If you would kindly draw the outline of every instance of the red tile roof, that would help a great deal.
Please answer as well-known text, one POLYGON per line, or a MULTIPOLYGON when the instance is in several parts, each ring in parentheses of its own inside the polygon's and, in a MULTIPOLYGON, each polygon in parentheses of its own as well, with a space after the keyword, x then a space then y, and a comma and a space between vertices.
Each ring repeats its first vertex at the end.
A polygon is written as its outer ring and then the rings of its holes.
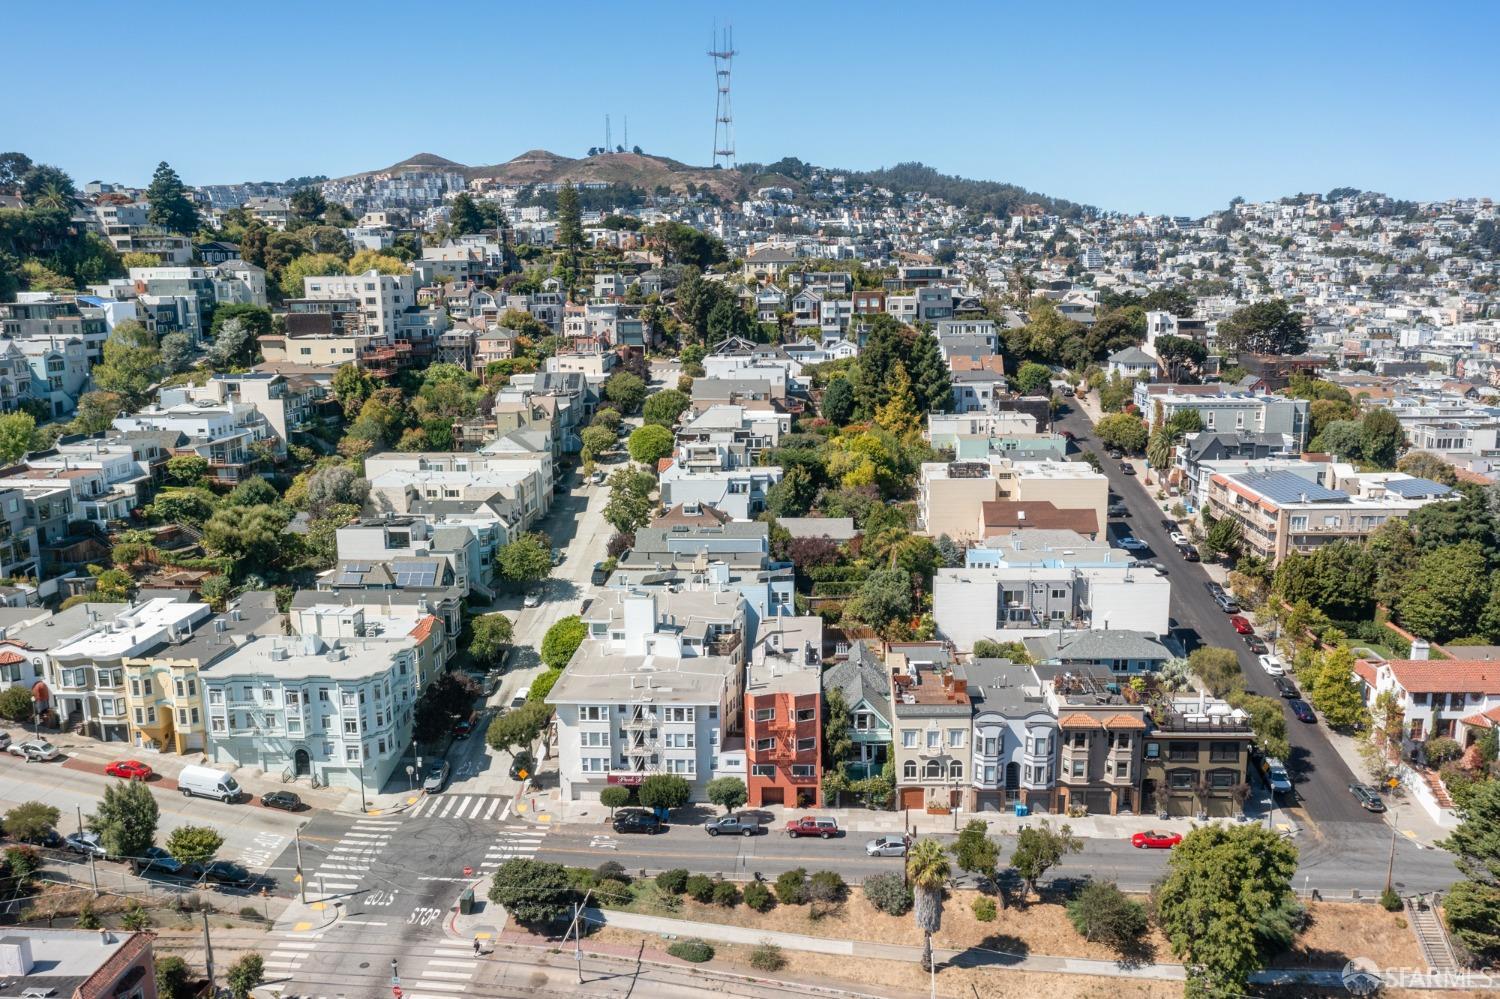
POLYGON ((1061 716, 1058 725, 1062 728, 1101 728, 1101 721, 1091 715, 1080 713, 1069 713, 1061 716))
POLYGON ((8 650, 0 653, 0 665, 10 665, 19 663, 23 663, 26 661, 24 657, 14 652, 8 650))
POLYGON ((1500 723, 1500 706, 1481 713, 1477 713, 1462 719, 1462 724, 1472 727, 1486 729, 1493 727, 1500 723))
POLYGON ((1469 693, 1500 694, 1500 662, 1449 660, 1390 660, 1386 662, 1400 686, 1410 693, 1469 693))
POLYGON ((1377 684, 1377 679, 1375 667, 1370 662, 1363 659, 1357 659, 1354 665, 1354 671, 1359 678, 1368 686, 1373 689, 1377 684))
POLYGON ((429 614, 419 620, 413 629, 409 632, 409 636, 414 638, 418 642, 424 642, 430 637, 434 625, 438 623, 437 617, 429 614))

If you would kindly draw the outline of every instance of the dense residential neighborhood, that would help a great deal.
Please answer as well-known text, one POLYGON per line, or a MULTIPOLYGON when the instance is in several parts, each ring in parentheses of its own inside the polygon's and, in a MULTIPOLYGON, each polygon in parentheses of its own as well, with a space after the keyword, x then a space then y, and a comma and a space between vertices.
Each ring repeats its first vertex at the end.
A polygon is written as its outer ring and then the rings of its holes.
MULTIPOLYGON (((150 177, 84 181, 22 152, 0 153, 0 681, 5 900, 46 897, 0 945, 7 977, 83 995, 189 995, 187 938, 144 934, 157 909, 211 890, 252 926, 229 933, 234 995, 305 995, 505 995, 483 969, 496 944, 579 948, 599 925, 683 963, 781 972, 799 937, 712 937, 713 908, 807 913, 920 930, 874 957, 919 961, 934 995, 1008 974, 1110 977, 1115 955, 1208 997, 1261 988, 1350 910, 1348 938, 1387 942, 1432 974, 1477 974, 1500 959, 1494 823, 1500 821, 1500 212, 1487 196, 1413 202, 1353 188, 1231 204, 1200 217, 1119 213, 909 165, 873 172, 820 167, 793 157, 708 170, 608 144, 576 159, 535 151, 490 168, 425 155, 351 177, 189 185, 166 161, 150 177), (979 925, 1052 911, 1088 969, 1003 968, 979 925), (339 926, 393 926, 374 975, 339 926), (1220 936, 1256 941, 1236 956, 1201 946, 1220 936), (944 897, 958 913, 934 953, 944 897), (107 914, 103 945, 77 942, 107 914), (220 821, 234 800, 268 807, 220 821)), ((1369 952, 1283 980, 1328 989, 1369 952)))

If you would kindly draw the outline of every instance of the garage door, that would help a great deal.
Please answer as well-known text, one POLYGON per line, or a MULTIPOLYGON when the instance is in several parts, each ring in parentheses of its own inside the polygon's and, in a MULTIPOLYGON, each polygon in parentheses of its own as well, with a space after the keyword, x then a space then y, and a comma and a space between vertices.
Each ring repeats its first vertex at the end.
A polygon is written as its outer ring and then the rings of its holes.
POLYGON ((923 788, 903 788, 900 793, 900 804, 903 809, 925 809, 925 792, 923 788))
POLYGON ((1109 815, 1111 808, 1111 796, 1109 790, 1087 790, 1084 796, 1085 804, 1090 815, 1109 815))
POLYGON ((768 786, 760 789, 760 806, 784 805, 784 788, 777 786, 768 786))

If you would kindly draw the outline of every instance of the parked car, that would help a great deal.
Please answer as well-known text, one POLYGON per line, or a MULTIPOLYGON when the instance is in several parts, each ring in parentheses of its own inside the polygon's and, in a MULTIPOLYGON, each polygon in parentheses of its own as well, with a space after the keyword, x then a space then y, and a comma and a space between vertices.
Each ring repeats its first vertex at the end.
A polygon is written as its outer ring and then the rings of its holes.
POLYGON ((1267 653, 1257 657, 1257 661, 1264 672, 1273 677, 1285 675, 1285 666, 1281 659, 1273 653, 1267 653))
POLYGON ((1130 475, 1135 475, 1136 471, 1132 463, 1125 461, 1121 461, 1120 470, 1123 474, 1130 475))
POLYGON ((274 808, 289 811, 296 811, 300 810, 302 803, 298 795, 289 791, 273 791, 261 796, 261 803, 263 807, 274 808))
POLYGON ((635 809, 617 811, 612 821, 612 826, 615 832, 624 834, 637 833, 652 835, 667 831, 668 826, 656 815, 647 811, 635 809))
POLYGON ((1108 506, 1108 516, 1111 518, 1126 518, 1130 516, 1130 510, 1122 503, 1115 503, 1108 506))
POLYGON ((566 550, 562 548, 552 548, 552 563, 554 567, 562 565, 566 558, 566 550))
POLYGON ((536 769, 536 762, 531 752, 523 750, 514 755, 509 771, 510 778, 514 780, 523 780, 533 775, 536 769))
POLYGON ((526 704, 529 697, 530 686, 529 684, 515 693, 510 703, 510 709, 513 710, 522 707, 526 704))
POLYGON ((1146 831, 1133 834, 1130 841, 1134 847, 1140 849, 1169 849, 1181 843, 1183 837, 1177 833, 1158 831, 1146 831))
POLYGON ((8 733, 0 732, 0 749, 8 749, 12 741, 10 736, 8 733))
POLYGON ((110 776, 131 780, 146 780, 153 776, 153 771, 148 765, 136 760, 113 761, 105 767, 105 773, 110 776))
POLYGON ((528 608, 534 608, 539 606, 541 598, 539 592, 533 591, 526 594, 523 600, 523 607, 528 608))
POLYGON ((1060 435, 1067 441, 1076 441, 1077 437, 1074 433, 1065 429, 1060 431, 1060 435))
POLYGON ((1124 458, 1123 452, 1117 449, 1112 448, 1107 451, 1108 457, 1118 460, 1124 458))
POLYGON ((1245 635, 1245 643, 1248 649, 1252 654, 1257 655, 1263 654, 1267 652, 1268 648, 1265 642, 1258 636, 1253 634, 1245 635))
POLYGON ((1139 569, 1152 571, 1159 576, 1166 576, 1168 572, 1167 568, 1160 562, 1148 561, 1143 561, 1136 564, 1139 569))
POLYGON ((755 816, 747 813, 736 813, 714 818, 705 825, 708 836, 729 835, 752 836, 764 831, 764 828, 755 816))
POLYGON ((1220 590, 1213 595, 1216 602, 1225 613, 1230 614, 1237 614, 1241 609, 1236 600, 1228 594, 1220 590))
POLYGON ((606 478, 605 472, 601 470, 596 470, 590 477, 591 482, 596 485, 602 484, 605 482, 606 478))
POLYGON ((1285 793, 1292 790, 1292 783, 1284 764, 1278 759, 1274 757, 1264 757, 1261 763, 1262 772, 1271 790, 1275 793, 1285 793))
POLYGON ((178 788, 185 797, 199 796, 215 798, 224 802, 234 802, 239 800, 242 790, 233 776, 223 771, 199 765, 190 765, 183 768, 177 778, 178 788))
POLYGON ((1129 551, 1138 551, 1147 550, 1149 547, 1146 543, 1132 536, 1127 535, 1119 539, 1117 543, 1120 548, 1129 551))
POLYGON ((238 889, 249 889, 257 879, 245 868, 228 860, 215 860, 204 866, 201 876, 204 881, 219 887, 238 889))
POLYGON ((1248 635, 1253 634, 1253 627, 1247 619, 1240 615, 1234 615, 1229 619, 1236 632, 1241 635, 1248 635))
POLYGON ((1379 795, 1378 790, 1370 785, 1356 782, 1348 785, 1349 790, 1361 806, 1372 812, 1383 812, 1387 809, 1379 795))
POLYGON ((468 737, 473 731, 477 723, 478 711, 471 711, 468 715, 461 717, 455 721, 451 732, 456 739, 463 739, 468 737))
POLYGON ((1190 562, 1196 562, 1200 561, 1200 555, 1197 549, 1193 544, 1180 546, 1179 551, 1184 560, 1190 562))
POLYGON ((139 874, 156 874, 174 877, 196 877, 198 872, 192 865, 186 864, 174 857, 164 848, 157 846, 150 846, 143 851, 142 856, 133 862, 139 874))
POLYGON ((28 837, 17 837, 19 841, 34 846, 50 849, 59 849, 64 847, 65 843, 64 838, 54 829, 48 829, 28 837))
POLYGON ((896 835, 886 835, 868 841, 866 845, 866 855, 872 857, 905 857, 907 852, 907 842, 905 837, 896 835))
POLYGON ((826 839, 842 835, 842 831, 839 827, 836 820, 831 818, 821 818, 810 816, 804 816, 787 823, 785 830, 788 836, 795 839, 804 836, 816 836, 826 839))
POLYGON ((59 754, 56 748, 46 740, 28 740, 7 746, 7 752, 25 759, 30 762, 54 760, 59 754))
POLYGON ((1303 723, 1316 723, 1316 716, 1311 706, 1306 701, 1299 698, 1293 698, 1288 701, 1288 705, 1296 718, 1303 723))
POLYGON ((1300 692, 1294 682, 1289 677, 1281 676, 1273 677, 1273 683, 1280 697, 1289 699, 1300 697, 1300 692))
POLYGON ((608 583, 609 573, 606 569, 604 562, 595 562, 591 572, 591 585, 598 586, 603 586, 608 583))
POLYGON ((107 859, 107 853, 98 834, 91 832, 80 832, 67 836, 64 840, 64 848, 72 852, 87 856, 91 855, 96 859, 107 859))
POLYGON ((427 776, 423 779, 422 788, 428 794, 441 792, 446 785, 451 771, 450 764, 444 759, 437 759, 430 764, 427 776))
POLYGON ((1173 529, 1170 534, 1170 539, 1175 546, 1182 547, 1190 543, 1187 537, 1179 531, 1173 529))

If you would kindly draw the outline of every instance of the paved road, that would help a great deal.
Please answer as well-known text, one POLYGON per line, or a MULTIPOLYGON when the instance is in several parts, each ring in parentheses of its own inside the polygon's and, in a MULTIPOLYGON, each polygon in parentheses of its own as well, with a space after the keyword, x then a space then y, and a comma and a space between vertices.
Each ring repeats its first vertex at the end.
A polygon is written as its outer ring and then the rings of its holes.
MULTIPOLYGON (((1083 439, 1082 446, 1099 454, 1112 489, 1130 511, 1129 519, 1111 522, 1113 536, 1129 533, 1150 545, 1150 551, 1139 555, 1164 564, 1172 581, 1171 609, 1176 625, 1175 633, 1189 651, 1201 644, 1230 649, 1238 655, 1248 690, 1280 701, 1269 676, 1265 674, 1206 589, 1209 577, 1200 565, 1183 560, 1169 539, 1161 508, 1139 480, 1120 471, 1120 462, 1109 459, 1092 434, 1092 426, 1082 408, 1069 408, 1056 424, 1083 439)), ((1316 831, 1326 822, 1362 826, 1383 823, 1380 817, 1362 809, 1348 792, 1347 785, 1356 778, 1330 744, 1321 726, 1301 723, 1284 707, 1293 754, 1286 762, 1296 787, 1293 797, 1282 803, 1297 820, 1316 831)), ((1146 470, 1142 459, 1130 459, 1140 472, 1146 470)), ((1338 836, 1338 830, 1324 829, 1322 834, 1338 836)))

